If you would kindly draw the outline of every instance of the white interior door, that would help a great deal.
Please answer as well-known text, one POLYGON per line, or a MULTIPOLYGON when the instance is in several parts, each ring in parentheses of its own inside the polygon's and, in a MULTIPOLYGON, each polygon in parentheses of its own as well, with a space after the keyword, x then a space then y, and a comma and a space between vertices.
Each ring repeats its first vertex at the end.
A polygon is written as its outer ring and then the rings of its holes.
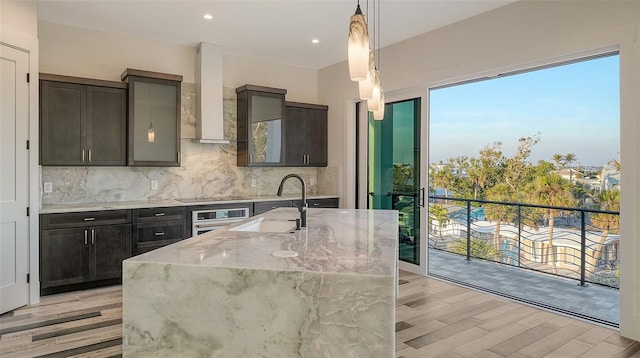
POLYGON ((28 247, 28 224, 27 209, 29 202, 28 184, 29 180, 29 172, 28 151, 26 147, 28 136, 29 85, 26 77, 28 72, 29 60, 27 53, 0 43, 0 238, 0 314, 27 304, 29 288, 27 278, 29 264, 28 247))

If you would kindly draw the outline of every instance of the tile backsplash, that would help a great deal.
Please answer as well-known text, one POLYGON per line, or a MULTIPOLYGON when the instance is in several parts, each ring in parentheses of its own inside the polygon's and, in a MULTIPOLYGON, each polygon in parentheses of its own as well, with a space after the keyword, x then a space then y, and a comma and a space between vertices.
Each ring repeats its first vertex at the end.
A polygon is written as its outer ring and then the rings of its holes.
MULTIPOLYGON (((42 205, 70 203, 103 202, 141 200, 153 200, 183 198, 200 198, 226 196, 274 195, 282 177, 290 173, 296 173, 305 178, 308 193, 336 194, 335 168, 248 168, 236 166, 236 89, 224 88, 224 124, 225 138, 230 140, 230 144, 201 144, 191 142, 195 135, 195 88, 193 84, 183 83, 182 96, 182 114, 181 167, 41 167, 42 182, 51 182, 53 187, 52 193, 42 194, 42 205), (157 181, 158 189, 151 190, 151 180, 157 181)), ((299 192, 299 184, 295 181, 288 181, 284 192, 294 194, 299 192)))

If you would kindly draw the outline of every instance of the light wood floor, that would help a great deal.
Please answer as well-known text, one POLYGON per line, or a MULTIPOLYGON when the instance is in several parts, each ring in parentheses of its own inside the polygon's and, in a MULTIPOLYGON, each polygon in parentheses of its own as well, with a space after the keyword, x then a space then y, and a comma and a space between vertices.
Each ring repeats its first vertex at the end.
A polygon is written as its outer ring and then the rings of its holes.
MULTIPOLYGON (((617 357, 640 357, 640 343, 622 338, 616 331, 509 301, 505 299, 401 271, 399 296, 396 312, 396 357, 412 358, 441 357, 590 357, 598 358, 617 357)), ((121 286, 44 297, 40 304, 20 309, 0 316, 0 358, 24 357, 117 357, 121 355, 121 327, 122 317, 121 286)))

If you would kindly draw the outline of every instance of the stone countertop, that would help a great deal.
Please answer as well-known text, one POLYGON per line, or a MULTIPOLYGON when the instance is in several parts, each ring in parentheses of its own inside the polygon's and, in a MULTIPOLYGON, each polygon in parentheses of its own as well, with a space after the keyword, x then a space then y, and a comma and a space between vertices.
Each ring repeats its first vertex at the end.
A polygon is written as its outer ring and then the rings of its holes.
MULTIPOLYGON (((92 211, 132 209, 158 207, 185 206, 207 205, 249 202, 292 200, 300 199, 300 195, 284 195, 280 197, 275 195, 271 196, 257 196, 235 197, 224 197, 214 198, 209 201, 190 201, 178 199, 139 201, 101 202, 60 204, 52 205, 46 205, 41 207, 39 213, 42 214, 63 213, 92 211)), ((338 195, 322 194, 308 194, 307 199, 319 199, 338 198, 338 195)))
POLYGON ((218 230, 213 231, 125 260, 131 264, 140 263, 151 263, 225 268, 332 273, 339 273, 393 277, 396 272, 398 236, 397 226, 398 212, 393 210, 308 209, 308 224, 306 228, 284 233, 235 231, 229 230, 259 218, 294 219, 300 216, 295 208, 279 208, 218 230), (294 257, 277 257, 277 252, 293 252, 298 255, 294 257))

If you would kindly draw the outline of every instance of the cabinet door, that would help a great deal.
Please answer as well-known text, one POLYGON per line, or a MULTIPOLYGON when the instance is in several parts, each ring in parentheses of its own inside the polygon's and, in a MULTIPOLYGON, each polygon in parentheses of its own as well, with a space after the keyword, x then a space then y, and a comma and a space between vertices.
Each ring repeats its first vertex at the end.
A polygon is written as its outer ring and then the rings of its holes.
POLYGON ((91 165, 109 165, 113 166, 126 164, 126 90, 115 88, 87 86, 87 141, 86 145, 87 153, 87 163, 91 165))
POLYGON ((327 166, 327 111, 319 109, 305 109, 304 134, 305 142, 304 146, 307 157, 306 162, 306 166, 327 166))
POLYGON ((128 141, 129 147, 128 164, 138 166, 180 166, 180 135, 181 83, 175 81, 129 76, 129 134, 128 141))
POLYGON ((90 267, 91 277, 96 280, 122 277, 122 261, 131 255, 131 224, 124 225, 102 226, 90 228, 90 241, 93 249, 91 254, 90 267))
POLYGON ((48 81, 41 81, 40 118, 40 135, 41 139, 40 156, 40 165, 84 165, 87 158, 87 154, 85 146, 86 140, 86 86, 77 84, 48 81))
POLYGON ((287 166, 303 166, 305 163, 305 155, 307 154, 305 150, 305 142, 306 132, 304 122, 305 121, 304 114, 305 109, 298 107, 293 107, 287 106, 285 113, 285 141, 286 145, 285 156, 285 162, 287 166))
POLYGON ((88 228, 71 228, 69 229, 45 230, 41 231, 40 240, 40 284, 42 289, 46 288, 83 282, 89 275, 89 263, 87 259, 89 255, 89 237, 90 233, 88 228))
POLYGON ((271 165, 283 165, 283 128, 284 100, 283 96, 276 94, 264 93, 257 93, 249 92, 249 128, 250 132, 249 141, 249 155, 251 164, 271 165))

